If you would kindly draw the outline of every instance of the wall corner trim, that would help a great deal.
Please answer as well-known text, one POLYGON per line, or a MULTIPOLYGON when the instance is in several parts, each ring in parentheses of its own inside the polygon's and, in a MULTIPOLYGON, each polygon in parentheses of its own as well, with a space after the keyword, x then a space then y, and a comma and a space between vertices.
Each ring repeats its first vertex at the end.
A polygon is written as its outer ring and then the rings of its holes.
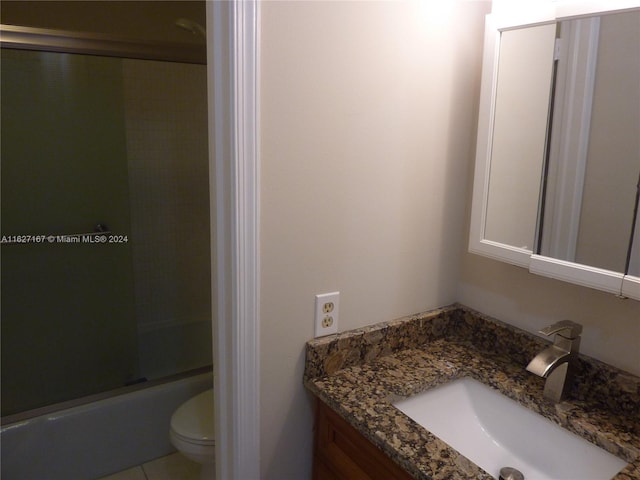
POLYGON ((259 180, 260 176, 259 151, 259 1, 234 0, 230 2, 207 2, 209 121, 210 151, 210 179, 212 226, 216 229, 212 239, 212 298, 216 299, 213 324, 216 457, 217 478, 245 480, 260 479, 260 472, 259 281, 260 277, 259 242, 259 180))

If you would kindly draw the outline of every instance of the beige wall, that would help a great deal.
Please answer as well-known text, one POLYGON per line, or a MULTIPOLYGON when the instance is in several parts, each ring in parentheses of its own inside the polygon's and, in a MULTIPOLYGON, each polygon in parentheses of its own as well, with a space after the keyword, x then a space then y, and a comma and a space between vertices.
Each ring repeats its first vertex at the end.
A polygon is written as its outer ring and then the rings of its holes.
POLYGON ((466 244, 466 205, 469 168, 474 142, 484 16, 490 5, 484 2, 460 2, 452 12, 430 12, 429 2, 266 2, 262 4, 261 153, 261 365, 262 468, 264 479, 309 479, 312 442, 312 402, 302 385, 304 343, 313 337, 314 294, 340 290, 340 331, 350 329, 455 302, 461 252, 466 244))

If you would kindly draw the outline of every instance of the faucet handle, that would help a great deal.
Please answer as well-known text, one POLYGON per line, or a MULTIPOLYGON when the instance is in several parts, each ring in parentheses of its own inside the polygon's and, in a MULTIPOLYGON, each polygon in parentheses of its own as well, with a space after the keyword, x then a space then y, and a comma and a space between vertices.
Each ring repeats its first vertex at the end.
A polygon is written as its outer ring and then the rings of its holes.
POLYGON ((540 330, 539 329, 539 333, 549 336, 557 333, 558 334, 568 339, 572 339, 576 338, 581 334, 582 330, 582 325, 572 321, 568 320, 562 320, 540 330))

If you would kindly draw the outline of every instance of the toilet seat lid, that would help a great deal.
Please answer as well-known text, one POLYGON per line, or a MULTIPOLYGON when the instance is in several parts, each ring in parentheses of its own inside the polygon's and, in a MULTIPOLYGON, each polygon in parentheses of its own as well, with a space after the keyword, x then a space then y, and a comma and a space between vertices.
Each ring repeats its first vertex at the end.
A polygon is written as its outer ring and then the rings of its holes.
POLYGON ((213 388, 199 394, 182 404, 172 415, 170 424, 172 430, 182 437, 196 441, 214 441, 214 401, 213 388))

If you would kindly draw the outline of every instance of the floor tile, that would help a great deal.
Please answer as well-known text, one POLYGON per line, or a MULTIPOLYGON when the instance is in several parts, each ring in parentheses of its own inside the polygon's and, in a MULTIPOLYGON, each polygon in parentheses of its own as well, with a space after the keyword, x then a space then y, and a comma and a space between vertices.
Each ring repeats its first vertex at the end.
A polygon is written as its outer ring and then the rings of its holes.
POLYGON ((104 477, 100 478, 99 480, 147 480, 142 467, 138 466, 104 477))
POLYGON ((178 452, 174 454, 160 458, 144 464, 142 467, 146 476, 147 480, 198 480, 200 475, 200 465, 188 459, 178 452))

